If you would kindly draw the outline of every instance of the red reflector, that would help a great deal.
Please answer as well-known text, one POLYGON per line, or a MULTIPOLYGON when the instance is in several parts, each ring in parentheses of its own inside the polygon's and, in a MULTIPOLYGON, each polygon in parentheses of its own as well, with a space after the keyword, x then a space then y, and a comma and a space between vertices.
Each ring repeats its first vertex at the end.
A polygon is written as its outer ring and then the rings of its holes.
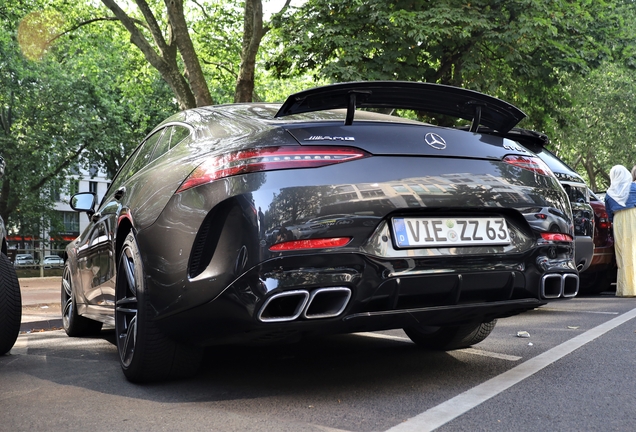
POLYGON ((549 167, 539 158, 535 157, 516 155, 509 155, 504 157, 503 161, 514 166, 543 175, 548 176, 552 176, 553 174, 549 167))
POLYGON ((211 157, 194 170, 176 192, 179 193, 191 188, 223 178, 247 173, 265 171, 304 168, 313 168, 340 163, 367 157, 369 154, 359 149, 347 147, 307 146, 288 146, 286 147, 271 147, 242 150, 211 157))
POLYGON ((303 240, 289 241, 276 244, 269 248, 270 251, 279 251, 300 250, 307 249, 330 248, 345 246, 352 239, 349 237, 341 237, 337 238, 311 239, 303 240))
POLYGON ((574 241, 571 235, 562 233, 557 233, 543 232, 545 233, 541 233, 541 237, 545 240, 550 241, 570 242, 574 241))

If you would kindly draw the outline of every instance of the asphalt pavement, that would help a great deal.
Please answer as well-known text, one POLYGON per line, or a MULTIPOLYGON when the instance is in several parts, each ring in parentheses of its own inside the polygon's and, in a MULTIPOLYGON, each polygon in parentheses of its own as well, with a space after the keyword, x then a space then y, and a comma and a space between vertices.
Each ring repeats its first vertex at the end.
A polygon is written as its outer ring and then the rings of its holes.
POLYGON ((61 297, 61 277, 45 277, 41 278, 19 278, 22 300, 22 307, 21 332, 28 333, 62 328, 62 318, 60 301, 61 297))

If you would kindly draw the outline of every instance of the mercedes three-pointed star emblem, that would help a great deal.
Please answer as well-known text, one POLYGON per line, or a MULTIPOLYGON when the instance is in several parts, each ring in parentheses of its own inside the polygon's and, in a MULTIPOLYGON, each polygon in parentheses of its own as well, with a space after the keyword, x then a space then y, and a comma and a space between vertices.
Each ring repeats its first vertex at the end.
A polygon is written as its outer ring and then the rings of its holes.
POLYGON ((435 133, 427 133, 425 136, 425 142, 434 149, 441 150, 445 149, 447 145, 444 139, 439 135, 435 133))

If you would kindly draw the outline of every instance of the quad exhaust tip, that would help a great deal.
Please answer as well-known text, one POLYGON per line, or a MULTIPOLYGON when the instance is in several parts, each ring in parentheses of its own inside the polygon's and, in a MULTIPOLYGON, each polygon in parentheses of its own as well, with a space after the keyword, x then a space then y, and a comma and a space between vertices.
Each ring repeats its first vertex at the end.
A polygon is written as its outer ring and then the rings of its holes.
POLYGON ((334 317, 340 315, 346 307, 352 295, 351 289, 344 287, 329 287, 314 290, 311 294, 305 290, 296 290, 279 293, 268 298, 263 305, 257 317, 260 322, 284 322, 296 320, 301 316, 306 319, 317 319, 334 317))
POLYGON ((542 277, 541 282, 541 297, 548 299, 554 299, 562 297, 567 298, 575 297, 578 293, 579 287, 579 279, 578 275, 570 273, 562 274, 555 274, 547 274, 542 277))
POLYGON ((309 293, 304 290, 295 290, 276 294, 267 299, 258 315, 258 319, 263 322, 279 322, 292 321, 300 317, 308 302, 309 298, 309 293))
POLYGON ((302 317, 309 319, 326 318, 338 316, 344 311, 351 297, 351 289, 343 287, 335 288, 323 288, 313 291, 302 317))

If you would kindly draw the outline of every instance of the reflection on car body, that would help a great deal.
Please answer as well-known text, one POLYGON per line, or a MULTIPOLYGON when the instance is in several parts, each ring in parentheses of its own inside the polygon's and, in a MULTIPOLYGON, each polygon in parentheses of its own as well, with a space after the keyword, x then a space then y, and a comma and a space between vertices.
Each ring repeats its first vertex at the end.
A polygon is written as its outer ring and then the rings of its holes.
POLYGON ((522 146, 487 129, 505 133, 525 116, 519 109, 499 99, 460 88, 425 83, 365 82, 330 85, 291 95, 284 104, 240 104, 197 108, 180 112, 157 126, 135 151, 115 177, 100 204, 91 193, 76 194, 70 202, 74 209, 87 212, 92 223, 67 249, 62 291, 64 328, 71 337, 98 332, 103 322, 114 324, 121 367, 127 379, 138 382, 192 374, 201 360, 201 347, 229 343, 287 342, 314 335, 401 328, 421 347, 451 350, 480 342, 492 331, 496 319, 530 310, 551 301, 575 296, 579 290, 573 243, 574 223, 568 198, 552 171, 536 156, 522 146), (355 109, 393 107, 451 115, 471 123, 470 131, 439 127, 417 121, 355 109), (555 228, 547 231, 530 222, 522 210, 533 207, 550 216, 555 228), (396 221, 402 221, 415 231, 396 233, 396 221), (435 244, 422 234, 428 225, 434 228, 435 244), (400 242, 399 235, 411 236, 408 243, 400 242), (434 133, 436 146, 425 140, 434 133))

